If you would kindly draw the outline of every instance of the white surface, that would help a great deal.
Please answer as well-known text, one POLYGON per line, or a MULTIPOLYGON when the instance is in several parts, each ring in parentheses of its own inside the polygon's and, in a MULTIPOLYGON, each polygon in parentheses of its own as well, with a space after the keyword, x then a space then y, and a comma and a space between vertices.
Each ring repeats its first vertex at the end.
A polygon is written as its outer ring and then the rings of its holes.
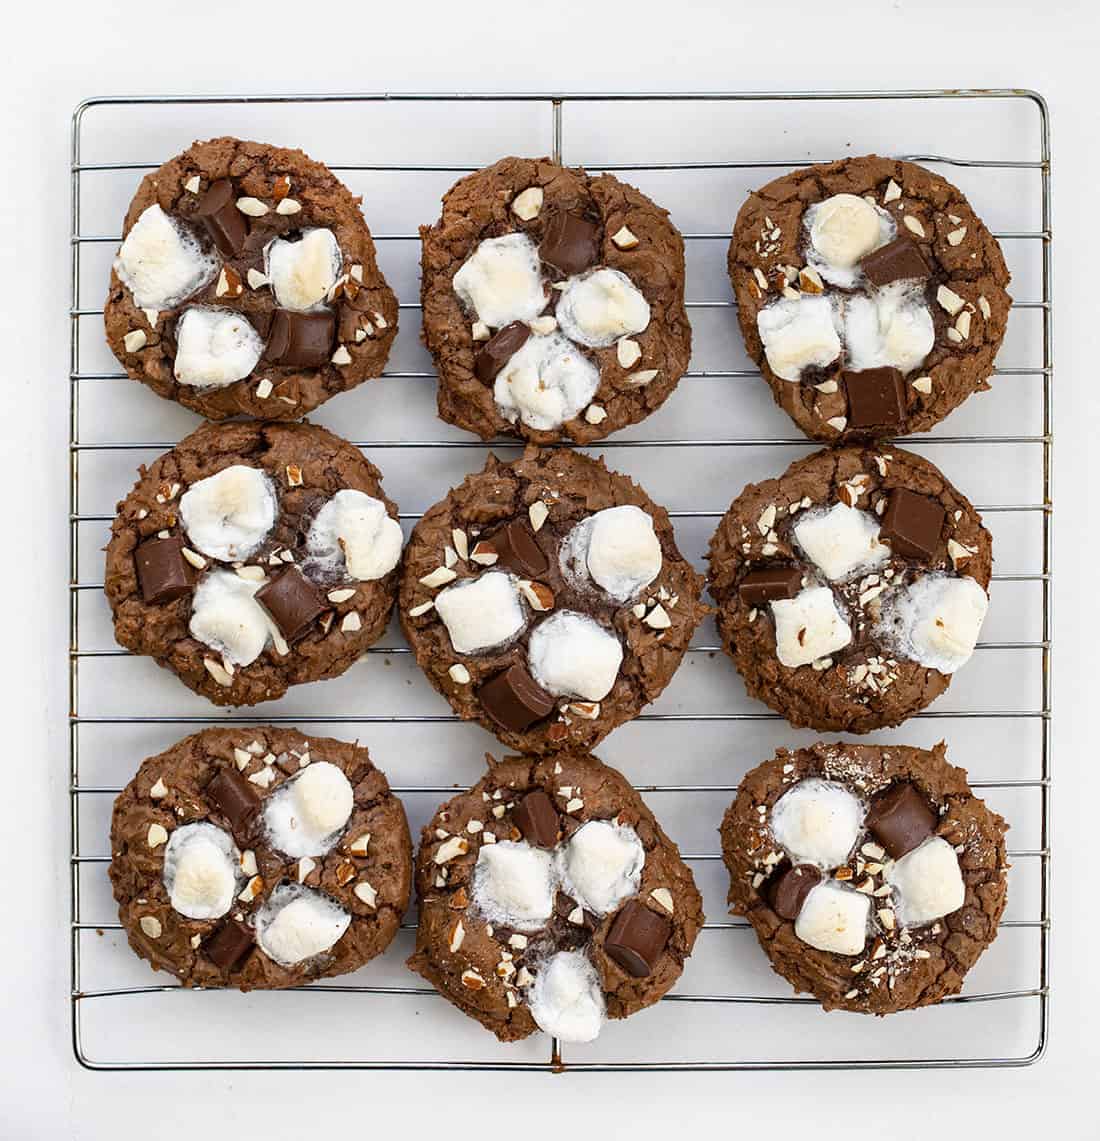
MULTIPOLYGON (((461 6, 423 5, 361 13, 353 23, 360 47, 333 55, 331 23, 275 0, 262 12, 217 6, 196 2, 186 17, 138 5, 23 7, 8 30, 2 151, 10 181, 0 209, 9 264, 0 311, 7 351, 4 447, 17 533, 36 535, 34 563, 8 558, 7 645, 5 679, 11 803, 21 806, 6 839, 19 864, 12 881, 19 936, 0 941, 5 976, 0 1114, 3 1134, 21 1138, 123 1138, 221 1136, 243 1127, 297 1137, 369 1111, 372 1130, 398 1137, 426 1113, 425 1092, 514 1114, 528 1136, 560 1134, 561 1115, 529 1112, 550 1096, 595 1135, 621 1136, 624 1115, 639 1119, 632 1136, 668 1136, 690 1111, 692 1135, 752 1127, 751 1104, 765 1103, 776 1137, 811 1122, 822 1139, 838 1134, 836 1110, 859 1098, 950 1113, 953 1130, 1003 1138, 1086 1135, 1093 1126, 1091 1087, 1095 1070, 1094 909, 1084 907, 1097 772, 1085 640, 1098 619, 1091 581, 1097 550, 1084 525, 1096 476, 1087 434, 1097 421, 1093 308, 1085 249, 1099 180, 1094 146, 1096 9, 1090 4, 852 4, 844 21, 804 0, 777 9, 707 3, 669 13, 666 5, 560 5, 555 19, 538 20, 538 52, 530 51, 533 14, 502 23, 461 6), (65 683, 67 438, 68 114, 81 97, 108 92, 470 88, 488 85, 503 89, 769 89, 784 86, 898 87, 1019 84, 1041 89, 1051 104, 1054 127, 1058 321, 1058 574, 1054 1018, 1049 1056, 1035 1068, 1014 1072, 577 1076, 516 1075, 310 1074, 286 1098, 287 1076, 261 1073, 104 1075, 79 1070, 69 1044, 65 683), (809 49, 792 65, 791 29, 809 49)), ((701 112, 695 132, 680 126, 686 149, 702 153, 726 137, 742 149, 818 157, 889 146, 894 117, 859 118, 830 107, 804 118, 801 132, 777 104, 769 122, 745 138, 701 112)), ((425 1000, 416 1017, 393 1022, 336 995, 296 1007, 298 1028, 354 1025, 354 1043, 387 1042, 398 1024, 446 1026, 456 1053, 473 1056, 486 1048, 483 1032, 425 1000)), ((922 445, 979 502, 1006 502, 1035 479, 1036 449, 1002 445, 973 448, 962 467, 946 445, 922 445)), ((636 756, 640 730, 620 729, 600 753, 642 782, 673 760, 686 781, 702 771, 701 745, 672 726, 655 757, 636 756)), ((781 437, 792 430, 756 385, 700 381, 715 397, 699 411, 693 434, 733 432, 734 416, 750 410, 781 437)), ((676 1024, 669 1005, 607 1030, 619 1042, 662 1037, 681 1024, 691 1049, 708 1026, 736 1044, 754 1015, 735 1007, 676 1024)), ((1034 385, 1009 376, 950 418, 944 433, 981 429, 994 409, 1034 424, 1034 385)), ((1035 725, 989 722, 981 746, 955 756, 979 775, 1004 774, 1004 758, 1033 759, 1035 725)), ((704 490, 716 510, 749 478, 763 478, 777 467, 775 449, 742 449, 736 456, 714 455, 704 490)), ((725 227, 746 182, 717 179, 677 211, 682 228, 725 227)), ((868 1057, 905 1039, 923 1015, 875 1024, 832 1016, 827 1030, 868 1057)), ((488 160, 500 152, 510 115, 434 138, 423 161, 446 161, 452 146, 488 160)), ((383 409, 362 438, 436 433, 429 385, 403 409, 383 409)), ((784 740, 810 740, 769 723, 746 723, 724 749, 737 773, 784 740)), ((140 680, 151 702, 180 702, 179 687, 146 664, 118 671, 108 689, 84 698, 106 705, 140 680)), ((128 384, 125 404, 163 439, 175 439, 197 421, 128 384)), ((996 156, 1000 148, 981 113, 964 108, 939 128, 963 152, 996 156)), ((671 506, 699 493, 694 472, 656 483, 645 474, 646 458, 619 451, 613 459, 671 506)), ((1035 683, 1034 657, 1002 651, 989 668, 1010 702, 1035 683)), ((210 1023, 223 1039, 281 998, 227 996, 210 1023)), ((418 452, 425 478, 441 489, 478 464, 478 453, 418 452)), ((715 819, 693 820, 689 803, 671 813, 653 804, 677 840, 712 850, 715 819)), ((134 457, 104 455, 98 511, 107 511, 132 480, 134 457)), ((110 779, 171 738, 171 726, 133 730, 110 779)), ((455 780, 472 778, 487 737, 472 729, 455 735, 455 780)), ((381 386, 334 401, 318 420, 334 426, 370 410, 381 386)), ((1022 594, 1007 584, 983 636, 1008 639, 1022 594)), ((429 220, 450 176, 426 177, 423 198, 408 203, 403 225, 429 220)), ((1033 543, 998 518, 999 569, 1009 572, 1033 543)), ((697 705, 702 663, 686 663, 664 707, 697 705)), ((393 776, 398 754, 423 739, 386 730, 369 741, 393 776)), ((1016 174, 1006 171, 1000 205, 978 207, 1001 230, 1022 196, 1016 174)), ((925 720, 883 737, 931 743, 942 733, 956 739, 957 722, 925 720)), ((646 150, 647 132, 628 120, 601 139, 634 156, 646 150)), ((160 159, 172 150, 157 125, 124 141, 130 152, 160 159)), ((110 939, 88 934, 136 982, 154 978, 110 939)), ((345 697, 382 673, 377 657, 329 687, 345 697)), ((408 146, 396 112, 366 140, 379 149, 408 146)), ((445 709, 396 658, 392 670, 425 710, 445 709)), ((124 174, 97 229, 111 233, 135 179, 124 174)), ((989 798, 1006 813, 1034 820, 1033 791, 989 798)), ((386 487, 405 507, 424 507, 395 468, 386 487)), ((893 1118, 895 1138, 927 1135, 921 1114, 893 1118)), ((297 112, 284 108, 267 120, 296 143, 297 112)), ((682 544, 697 559, 706 525, 678 527, 682 544)), ((758 986, 772 981, 754 948, 743 954, 758 986)), ((951 698, 973 696, 974 663, 956 679, 951 698)), ((680 394, 644 430, 667 432, 680 394)), ((406 981, 399 944, 386 958, 392 978, 406 981)), ((424 796, 408 806, 416 826, 436 803, 424 796)), ((695 295, 722 296, 723 278, 715 272, 695 295)), ((280 703, 288 711, 305 710, 318 689, 280 703)), ((404 299, 415 296, 415 276, 391 278, 404 299)), ((724 358, 742 360, 736 331, 729 330, 724 358)), ((710 667, 729 691, 737 679, 721 662, 710 667)), ((708 900, 721 900, 720 878, 707 871, 708 900)), ((152 1022, 168 1026, 174 1006, 156 1006, 152 1022)), ((981 1008, 991 1023, 1003 1017, 1006 1003, 981 1008)), ((1025 275, 1016 295, 1035 296, 1036 280, 1025 275)), ((1020 346, 1015 315, 1004 358, 1020 346)), ((1025 829, 1011 841, 1024 848, 1037 842, 1025 829)), ((776 1008, 766 1021, 781 1030, 786 1013, 776 1008)), ((952 1035, 955 1010, 937 1024, 952 1035)), ((273 1020, 287 1041, 285 1012, 273 1020)), ((1004 935, 989 958, 1010 950, 1004 935)), ((705 962, 691 986, 706 986, 705 962)), ((662 192, 656 174, 640 183, 662 192)))

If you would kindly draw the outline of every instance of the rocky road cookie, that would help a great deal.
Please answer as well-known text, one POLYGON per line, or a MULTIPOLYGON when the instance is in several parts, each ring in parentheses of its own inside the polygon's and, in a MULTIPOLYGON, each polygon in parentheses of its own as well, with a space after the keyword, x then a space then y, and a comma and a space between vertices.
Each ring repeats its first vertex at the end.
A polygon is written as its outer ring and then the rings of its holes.
POLYGON ((973 392, 986 388, 1006 327, 1011 301, 1006 289, 1010 279, 1001 248, 958 189, 939 176, 915 164, 870 155, 806 168, 779 177, 752 195, 739 211, 727 260, 747 351, 758 364, 778 403, 808 436, 829 442, 928 431, 973 392))
POLYGON ((606 1018, 623 1018, 656 1002, 677 981, 703 922, 702 902, 691 872, 639 796, 621 774, 585 754, 563 754, 555 759, 509 757, 495 764, 477 785, 444 804, 423 831, 415 869, 420 918, 415 951, 407 965, 503 1041, 523 1039, 538 1029, 569 1043, 593 1041, 606 1018))
POLYGON ((108 342, 129 376, 213 420, 243 414, 268 420, 296 419, 335 395, 381 373, 397 327, 397 302, 376 263, 374 244, 355 197, 327 168, 298 151, 224 137, 197 143, 144 178, 124 220, 122 243, 113 266, 104 317, 108 342))
POLYGON ((433 227, 421 227, 423 335, 439 374, 438 407, 442 419, 489 439, 505 433, 541 443, 563 440, 588 443, 644 418, 667 399, 688 365, 692 337, 684 305, 684 241, 664 211, 639 191, 608 174, 592 178, 582 168, 565 168, 547 159, 506 158, 459 181, 444 197, 442 217, 433 227))
POLYGON ((145 762, 116 800, 112 819, 110 876, 121 920, 133 950, 155 968, 171 971, 187 986, 230 986, 244 990, 281 988, 356 970, 384 950, 397 932, 409 899, 412 862, 411 843, 404 809, 363 747, 331 739, 308 737, 292 729, 235 727, 204 730, 145 762))
POLYGON ((471 476, 423 515, 410 538, 401 585, 400 612, 405 635, 427 677, 464 720, 476 719, 511 747, 534 755, 556 749, 587 750, 658 697, 673 675, 706 608, 699 601, 703 581, 678 551, 669 515, 628 478, 607 470, 603 463, 563 449, 532 449, 508 465, 490 455, 482 472, 471 476))
POLYGON ((971 792, 964 770, 947 763, 942 742, 931 751, 907 747, 820 743, 794 752, 782 750, 746 775, 721 827, 723 857, 731 878, 729 898, 734 914, 747 916, 774 968, 799 991, 809 991, 826 1007, 880 1015, 934 1003, 960 991, 965 975, 995 937, 1006 899, 1006 823, 971 792))
POLYGON ((118 510, 106 556, 105 590, 114 615, 115 635, 121 646, 151 656, 217 705, 247 705, 281 697, 290 685, 339 676, 384 632, 395 599, 402 538, 396 507, 384 494, 379 471, 352 445, 316 425, 241 423, 202 426, 145 470, 118 510))
POLYGON ((710 543, 710 583, 721 637, 751 693, 799 727, 860 733, 901 723, 947 690, 952 674, 971 657, 987 608, 992 562, 991 537, 974 508, 930 462, 897 447, 849 447, 819 452, 792 464, 780 478, 749 485, 728 509, 710 543))

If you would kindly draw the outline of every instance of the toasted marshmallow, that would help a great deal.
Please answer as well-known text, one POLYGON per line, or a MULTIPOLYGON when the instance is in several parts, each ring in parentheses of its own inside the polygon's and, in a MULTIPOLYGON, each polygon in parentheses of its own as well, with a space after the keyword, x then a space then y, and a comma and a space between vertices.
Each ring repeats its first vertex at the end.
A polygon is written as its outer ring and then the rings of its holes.
POLYGON ((562 545, 560 558, 568 563, 567 573, 573 574, 582 567, 587 570, 588 576, 614 598, 621 602, 627 601, 656 579, 662 567, 662 551, 649 514, 637 506, 623 505, 598 511, 572 529, 562 545))
POLYGON ((808 259, 826 281, 839 286, 852 287, 860 273, 857 264, 860 258, 890 240, 897 229, 889 214, 856 195, 838 194, 812 206, 804 212, 803 223, 810 235, 808 259))
POLYGON ((952 674, 968 661, 974 650, 988 607, 988 596, 981 586, 971 577, 956 578, 939 575, 925 575, 904 589, 883 614, 883 626, 898 646, 899 653, 941 673, 952 674))
POLYGON ((533 677, 545 689, 554 695, 576 697, 589 701, 599 701, 606 697, 614 685, 623 657, 622 645, 616 636, 587 615, 561 609, 534 628, 528 646, 528 658, 533 677))
POLYGON ((460 300, 485 324, 493 328, 500 328, 514 321, 528 322, 540 315, 546 303, 537 248, 526 234, 517 232, 482 241, 454 275, 453 287, 460 300))
POLYGON ((593 820, 584 824, 555 855, 564 891, 583 907, 601 917, 615 910, 621 902, 637 893, 645 860, 645 852, 634 828, 604 820, 593 820))
POLYGON ((200 582, 193 596, 189 632, 199 641, 217 651, 233 666, 248 666, 263 652, 271 635, 271 620, 261 606, 255 601, 254 594, 267 580, 248 581, 229 571, 215 570, 207 573, 200 582))
POLYGON ((323 302, 339 277, 343 262, 341 252, 334 233, 325 227, 305 231, 299 240, 292 242, 279 237, 268 243, 264 251, 265 273, 270 281, 275 298, 281 307, 294 310, 309 310, 323 302))
POLYGON ((832 880, 826 880, 812 888, 806 897, 795 923, 795 934, 799 939, 818 950, 852 956, 860 954, 865 947, 870 903, 870 896, 844 887, 832 880))
POLYGON ((315 761, 275 791, 264 803, 264 822, 273 846, 292 858, 322 855, 333 847, 350 818, 354 805, 352 786, 341 768, 329 762, 315 761))
POLYGON ((557 952, 543 963, 528 994, 528 1005, 532 1016, 540 1029, 564 1042, 591 1042, 598 1036, 606 1016, 606 1006, 603 990, 595 968, 583 951, 557 952))
POLYGON ((261 470, 245 465, 233 465, 191 485, 180 499, 179 512, 190 545, 209 557, 224 561, 244 560, 261 546, 274 524, 278 508, 276 496, 270 480, 261 470))
POLYGON ((173 910, 190 919, 214 919, 225 915, 232 905, 241 874, 240 855, 231 835, 210 823, 201 822, 182 826, 172 831, 164 853, 163 878, 173 910))
POLYGON ((895 890, 897 915, 904 926, 914 927, 923 925, 948 915, 962 907, 965 900, 965 886, 957 856, 952 846, 940 836, 932 836, 916 848, 888 866, 885 875, 886 880, 895 890))
POLYGON ((284 885, 276 888, 254 919, 257 942, 261 950, 277 963, 284 966, 293 966, 331 949, 344 934, 350 924, 351 916, 333 900, 319 892, 296 885, 284 885))
POLYGON ((349 576, 360 581, 374 581, 387 575, 399 562, 403 544, 403 534, 399 523, 388 515, 383 502, 359 490, 344 489, 337 492, 323 505, 311 524, 307 537, 307 551, 311 560, 330 570, 343 567, 349 576))
POLYGON ((837 329, 837 318, 831 301, 825 296, 801 296, 798 300, 782 298, 760 310, 757 316, 757 325, 768 363, 773 372, 783 380, 798 382, 803 368, 828 366, 841 354, 841 343, 837 329))
POLYGON ((811 511, 802 516, 794 528, 795 539, 806 554, 831 582, 844 579, 858 570, 871 568, 889 560, 891 553, 889 546, 879 541, 880 525, 871 514, 839 501, 826 511, 811 511))
POLYGON ((218 260, 213 254, 204 253, 198 241, 188 230, 154 204, 143 211, 121 245, 113 265, 121 281, 130 289, 136 307, 160 310, 173 308, 207 284, 218 271, 218 260))
POLYGON ((435 599, 436 610, 447 629, 454 650, 461 654, 473 653, 506 643, 523 630, 526 620, 516 580, 504 571, 489 571, 474 579, 464 580, 439 592, 435 599))
POLYGON ((852 640, 851 629, 837 607, 831 590, 826 587, 805 588, 793 599, 771 601, 770 606, 775 620, 777 656, 781 664, 790 668, 797 668, 811 663, 847 646, 852 640))
POLYGON ((473 874, 473 899, 476 906, 490 923, 526 931, 542 928, 553 913, 557 879, 552 853, 520 841, 502 841, 494 844, 481 846, 473 874))
POLYGON ((646 329, 650 320, 650 307, 644 296, 624 273, 606 267, 593 270, 585 275, 568 279, 562 291, 555 313, 559 326, 564 334, 576 343, 595 348, 609 346, 621 337, 640 333, 646 329))
POLYGON ((177 348, 173 368, 175 378, 180 384, 192 387, 222 388, 249 375, 262 355, 264 344, 258 333, 244 315, 227 309, 192 306, 184 310, 176 329, 177 348))
POLYGON ((844 336, 848 358, 848 366, 855 370, 883 367, 894 367, 907 374, 922 365, 934 345, 935 336, 933 320, 919 288, 914 288, 911 283, 897 282, 877 290, 870 296, 854 295, 848 299, 845 307, 844 336))
POLYGON ((826 870, 836 868, 846 862, 858 838, 864 815, 864 809, 858 800, 843 786, 834 782, 811 778, 799 782, 782 795, 771 810, 770 828, 775 841, 784 848, 793 864, 813 864, 826 870))
POLYGON ((577 416, 591 401, 599 386, 599 371, 596 365, 567 338, 556 332, 544 336, 532 335, 512 357, 497 376, 494 383, 494 399, 502 415, 512 423, 519 419, 527 426, 540 430, 552 430, 577 416))

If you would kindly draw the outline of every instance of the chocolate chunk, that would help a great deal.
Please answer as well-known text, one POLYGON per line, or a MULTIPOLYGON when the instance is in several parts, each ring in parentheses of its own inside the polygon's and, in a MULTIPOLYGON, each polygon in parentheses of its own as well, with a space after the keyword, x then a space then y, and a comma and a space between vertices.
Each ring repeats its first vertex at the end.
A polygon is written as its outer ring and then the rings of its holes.
POLYGON ((236 205, 232 183, 227 179, 222 179, 210 185, 199 200, 194 215, 202 220, 212 240, 223 255, 231 257, 239 254, 243 248, 248 227, 245 217, 236 205))
POLYGON ((183 544, 180 535, 173 535, 166 538, 154 538, 146 540, 137 547, 134 553, 135 568, 144 601, 150 604, 158 604, 176 600, 189 593, 191 586, 186 563, 182 555, 183 544))
POLYGON ((259 799, 252 784, 236 769, 228 766, 219 771, 206 787, 205 793, 222 815, 226 817, 235 836, 249 837, 259 809, 259 799))
POLYGON ((579 216, 563 211, 559 211, 550 216, 539 249, 541 259, 562 274, 569 275, 580 273, 596 262, 598 255, 598 225, 579 216))
POLYGON ((256 592, 254 597, 270 615, 288 641, 293 641, 303 636, 317 617, 328 608, 316 587, 295 567, 288 567, 256 592))
POLYGON ((335 315, 329 310, 302 312, 283 309, 275 309, 263 357, 268 363, 311 368, 319 367, 329 362, 335 333, 335 315))
POLYGON ((513 811, 513 821, 523 836, 529 843, 542 848, 553 848, 557 842, 559 823, 559 815, 550 797, 541 788, 526 794, 513 811))
POLYGON ((254 940, 252 929, 237 920, 230 918, 217 929, 212 936, 202 944, 204 952, 214 965, 224 972, 232 970, 253 946, 254 940))
POLYGON ((880 528, 880 538, 889 542, 894 553, 916 559, 931 560, 937 551, 946 514, 942 506, 934 500, 904 488, 895 488, 890 495, 880 528))
POLYGON ((914 849, 933 833, 936 821, 936 815, 916 787, 911 782, 896 782, 873 801, 866 818, 867 827, 892 858, 897 859, 914 849))
POLYGON ((505 730, 515 732, 522 732, 535 722, 549 715, 554 707, 554 698, 538 685, 523 665, 516 663, 478 688, 477 695, 487 715, 505 730))
POLYGON ((485 541, 491 545, 498 555, 497 566, 505 567, 524 577, 537 578, 545 574, 549 566, 547 557, 538 544, 533 530, 526 520, 518 517, 486 537, 485 541))
POLYGON ((596 929, 599 920, 594 914, 582 908, 581 921, 578 925, 569 916, 574 915, 579 905, 577 901, 560 890, 555 897, 555 912, 561 918, 590 932, 596 929))
POLYGON ((773 600, 791 599, 800 592, 802 575, 798 567, 774 566, 763 568, 749 572, 741 581, 738 588, 741 601, 750 606, 761 606, 773 600))
POLYGON ((917 278, 923 279, 930 276, 931 270, 917 244, 908 238, 902 236, 860 258, 859 265, 870 282, 877 286, 883 286, 898 280, 917 278))
POLYGON ((628 973, 639 978, 650 975, 668 943, 671 933, 671 925, 668 920, 658 915, 633 898, 625 904, 614 920, 605 939, 604 948, 607 954, 628 973))
POLYGON ((849 407, 848 428, 900 429, 904 427, 906 416, 906 399, 902 374, 898 369, 890 367, 881 367, 859 371, 844 371, 842 377, 847 391, 849 407))
POLYGON ((767 897, 772 910, 783 919, 792 920, 796 919, 808 894, 822 879, 822 874, 819 869, 812 865, 798 865, 787 868, 767 884, 767 897))
POLYGON ((486 342, 475 354, 474 369, 477 378, 486 383, 491 383, 507 364, 511 357, 523 347, 530 335, 530 328, 523 322, 517 321, 504 326, 486 342))

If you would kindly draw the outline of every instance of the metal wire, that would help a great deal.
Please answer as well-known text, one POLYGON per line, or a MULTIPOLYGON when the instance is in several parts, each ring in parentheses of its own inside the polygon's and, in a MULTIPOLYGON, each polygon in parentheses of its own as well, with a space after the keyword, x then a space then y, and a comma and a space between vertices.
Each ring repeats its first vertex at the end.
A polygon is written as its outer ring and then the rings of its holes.
MULTIPOLYGON (((71 141, 70 462, 70 540, 69 767, 72 1043, 77 1060, 87 1068, 111 1070, 359 1069, 363 1070, 666 1071, 889 1069, 1026 1065, 1040 1058, 1046 1046, 1049 1028, 1052 578, 1052 461, 1053 301, 1049 115, 1041 95, 1027 90, 1003 89, 845 92, 566 94, 526 95, 337 94, 98 98, 84 102, 74 110, 71 141), (660 105, 664 114, 675 114, 675 104, 820 101, 1025 100, 1038 108, 1039 144, 1037 156, 1011 161, 912 153, 897 157, 958 167, 1037 171, 1040 182, 1040 229, 999 233, 998 237, 1041 242, 1041 297, 1013 305, 1041 313, 1042 361, 1034 367, 997 369, 998 375, 1027 375, 1042 378, 1041 432, 1023 435, 935 437, 935 444, 1028 444, 1042 449, 1041 489, 1037 502, 981 507, 982 512, 1038 513, 1041 519, 1041 573, 993 575, 996 580, 1038 582, 1042 595, 1041 634, 1037 640, 980 643, 981 650, 1028 649, 1041 654, 1038 705, 1034 709, 926 711, 919 718, 1020 718, 1039 721, 1041 757, 1038 779, 975 781, 973 787, 1036 789, 1039 801, 1038 848, 1010 851, 1013 860, 1037 861, 1039 869, 1039 916, 1002 922, 1001 927, 1034 930, 1038 943, 1038 975, 1034 986, 953 997, 953 1006, 1021 1000, 1038 1003, 1038 1035, 1033 1049, 1017 1056, 771 1060, 567 1062, 557 1041, 551 1040, 548 1061, 379 1061, 366 1058, 335 1061, 263 1058, 246 1061, 130 1059, 104 1061, 91 1056, 82 1041, 81 1010, 88 1002, 183 990, 177 983, 86 989, 81 982, 81 932, 121 930, 120 923, 89 923, 82 918, 80 873, 83 866, 106 864, 110 856, 82 849, 80 806, 83 798, 116 795, 118 787, 80 783, 80 726, 131 724, 202 725, 211 719, 197 716, 111 716, 81 711, 79 677, 99 659, 126 655, 122 649, 84 649, 79 642, 79 601, 84 592, 103 589, 101 583, 79 581, 80 558, 90 540, 82 524, 109 522, 112 515, 81 513, 78 490, 82 454, 106 451, 163 451, 175 441, 97 441, 80 439, 79 393, 83 384, 124 378, 123 371, 81 371, 81 318, 99 316, 100 310, 80 307, 83 246, 116 243, 119 236, 82 233, 82 177, 89 172, 155 170, 158 160, 84 164, 81 159, 83 120, 88 109, 109 106, 137 109, 178 105, 238 106, 251 104, 524 103, 545 105, 549 113, 549 152, 563 159, 563 105, 626 102, 660 105)), ((692 171, 738 169, 786 169, 834 157, 592 165, 607 171, 692 171)), ((599 446, 656 448, 807 446, 805 438, 606 440, 599 446)), ((398 724, 457 722, 454 716, 261 716, 218 718, 222 722, 398 724)), ((813 999, 784 995, 676 993, 665 1002, 734 1005, 813 1005, 813 999)), ((397 176, 417 172, 469 173, 477 167, 424 164, 330 163, 335 172, 384 172, 397 176)), ((432 995, 424 986, 375 986, 326 983, 299 989, 313 995, 432 995)), ((745 722, 782 720, 771 712, 640 715, 641 722, 745 722)), ((486 448, 480 440, 365 440, 370 449, 486 448)), ((734 795, 734 784, 646 784, 639 791, 734 795)), ((758 377, 756 369, 687 372, 688 379, 758 377)), ((453 793, 451 785, 395 787, 396 793, 453 793)), ((731 299, 690 301, 691 309, 733 309, 731 299)), ((748 931, 744 920, 706 923, 710 931, 748 931)), ((685 233, 687 241, 727 241, 729 233, 685 233)), ((433 372, 388 370, 384 376, 431 380, 433 372)), ((720 511, 671 511, 673 518, 718 518, 720 511)), ((375 241, 416 241, 416 233, 375 233, 375 241)), ((368 652, 388 655, 409 654, 407 646, 375 646, 368 652)), ((717 852, 684 855, 691 864, 718 861, 717 852)), ((692 646, 692 653, 714 653, 718 645, 692 646)), ((533 154, 546 145, 533 139, 533 154)))

